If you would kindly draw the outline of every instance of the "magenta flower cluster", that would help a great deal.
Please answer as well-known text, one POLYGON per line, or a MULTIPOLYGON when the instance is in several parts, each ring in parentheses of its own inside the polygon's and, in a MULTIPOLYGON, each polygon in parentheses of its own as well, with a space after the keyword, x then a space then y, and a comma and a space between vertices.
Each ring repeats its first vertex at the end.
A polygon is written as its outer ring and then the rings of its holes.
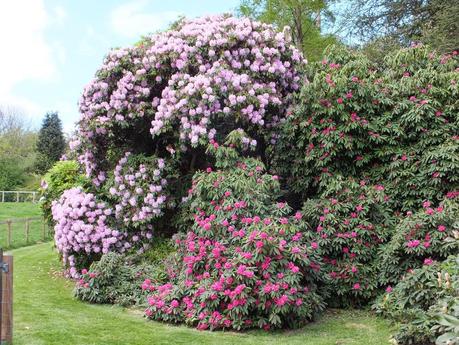
MULTIPOLYGON (((317 294, 313 278, 320 268, 317 247, 311 245, 304 233, 305 225, 300 212, 288 217, 289 208, 286 203, 268 204, 273 201, 279 184, 273 176, 264 174, 262 164, 254 159, 231 163, 228 169, 214 171, 210 168, 206 173, 196 174, 190 196, 192 205, 200 205, 195 209, 194 223, 188 233, 176 235, 175 241, 177 249, 176 264, 169 272, 168 283, 159 285, 148 279, 141 287, 149 293, 146 315, 151 318, 171 322, 184 322, 202 329, 234 329, 261 328, 266 329, 283 327, 305 322, 323 306, 323 299, 317 294), (249 189, 256 197, 247 195, 249 189), (233 184, 236 179, 240 184, 233 184)), ((228 148, 216 147, 221 155, 228 148)))

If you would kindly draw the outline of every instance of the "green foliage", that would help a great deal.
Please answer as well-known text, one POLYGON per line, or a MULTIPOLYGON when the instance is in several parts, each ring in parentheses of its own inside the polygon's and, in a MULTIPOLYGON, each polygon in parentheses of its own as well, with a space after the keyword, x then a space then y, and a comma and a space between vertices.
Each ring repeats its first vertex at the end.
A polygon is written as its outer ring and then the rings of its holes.
POLYGON ((41 189, 41 206, 44 216, 51 225, 52 223, 52 217, 51 210, 52 202, 59 199, 64 191, 71 188, 80 186, 84 186, 89 182, 80 171, 79 164, 75 161, 70 160, 68 161, 60 161, 54 164, 54 165, 46 174, 43 179, 41 189))
POLYGON ((332 13, 328 8, 330 1, 298 0, 242 0, 238 11, 241 14, 261 21, 267 23, 274 24, 281 30, 286 26, 291 27, 293 43, 303 52, 305 57, 312 61, 318 61, 322 56, 324 48, 329 45, 337 43, 337 38, 333 35, 321 33, 321 21, 332 21, 334 19, 332 13))
POLYGON ((28 130, 21 117, 23 115, 13 109, 6 109, 0 108, 0 190, 11 190, 20 189, 26 183, 35 177, 31 174, 36 155, 35 152, 35 144, 37 136, 35 132, 28 130))
MULTIPOLYGON (((353 0, 348 2, 342 21, 348 34, 354 35, 354 42, 358 37, 362 43, 371 43, 376 40, 381 39, 394 42, 399 46, 408 46, 415 42, 422 42, 430 45, 442 53, 449 53, 459 47, 457 16, 459 12, 459 6, 456 0, 428 0, 424 1, 416 0, 393 1, 389 0, 353 0)), ((381 50, 382 55, 386 52, 381 50)))
POLYGON ((378 287, 377 275, 380 268, 380 263, 377 259, 377 248, 387 241, 392 233, 393 223, 392 212, 385 202, 386 196, 381 186, 366 186, 364 181, 358 182, 351 180, 336 179, 330 186, 326 194, 319 198, 306 201, 303 208, 305 219, 311 227, 310 238, 316 245, 324 263, 321 270, 325 280, 324 289, 330 289, 330 297, 328 303, 333 306, 342 306, 357 305, 367 302, 374 297, 378 287))
POLYGON ((24 173, 20 168, 20 161, 14 158, 1 157, 0 160, 0 190, 14 190, 24 182, 25 177, 24 173))
POLYGON ((100 260, 92 263, 90 269, 82 271, 82 275, 74 291, 75 297, 87 302, 96 303, 103 303, 118 304, 124 306, 145 303, 145 295, 141 287, 143 281, 147 278, 153 278, 158 282, 162 282, 165 277, 161 268, 150 264, 135 262, 134 258, 124 255, 111 252, 102 256, 100 260))
POLYGON ((421 267, 425 260, 443 260, 448 256, 459 252, 459 221, 459 204, 457 199, 450 200, 446 199, 436 207, 428 202, 424 202, 424 208, 414 213, 409 212, 396 226, 392 238, 387 244, 380 248, 380 252, 378 256, 378 262, 380 267, 378 280, 383 285, 396 283, 402 275, 411 269, 421 267))
POLYGON ((62 127, 62 123, 58 115, 55 111, 54 113, 47 113, 43 121, 42 126, 38 134, 38 139, 36 144, 36 148, 38 156, 36 162, 36 171, 40 174, 45 173, 55 162, 59 160, 64 153, 66 144, 63 133, 62 127))
POLYGON ((388 288, 385 294, 378 299, 374 307, 377 313, 401 323, 400 327, 394 338, 398 344, 432 344, 438 336, 437 344, 447 344, 447 339, 454 339, 450 344, 455 344, 454 340, 457 335, 457 322, 459 302, 459 257, 451 256, 443 263, 437 262, 429 263, 417 269, 409 271, 394 288, 388 288))
POLYGON ((339 48, 331 48, 323 62, 310 64, 307 72, 309 81, 303 87, 296 107, 284 125, 274 155, 274 167, 286 180, 286 185, 295 194, 298 204, 308 196, 321 194, 336 174, 357 179, 369 179, 372 184, 382 184, 390 198, 388 202, 397 210, 410 210, 419 207, 419 202, 427 199, 436 203, 443 199, 444 195, 459 188, 459 142, 457 134, 459 123, 457 73, 457 58, 451 55, 437 56, 424 47, 415 47, 401 50, 387 57, 382 64, 376 65, 362 54, 339 48))

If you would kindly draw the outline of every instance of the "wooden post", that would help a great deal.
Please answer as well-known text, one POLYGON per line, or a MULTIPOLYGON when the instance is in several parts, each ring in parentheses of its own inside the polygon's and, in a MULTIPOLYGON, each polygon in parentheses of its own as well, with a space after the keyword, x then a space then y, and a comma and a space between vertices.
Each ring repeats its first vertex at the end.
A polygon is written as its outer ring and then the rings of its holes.
POLYGON ((12 229, 11 225, 12 221, 11 220, 7 220, 7 247, 11 247, 12 235, 12 229))
POLYGON ((43 224, 42 229, 43 241, 47 240, 46 239, 46 221, 43 217, 43 224))
POLYGON ((32 202, 35 203, 35 200, 36 192, 33 192, 33 198, 32 202))
POLYGON ((13 323, 13 302, 12 304, 13 296, 13 255, 3 255, 4 269, 0 270, 0 274, 2 274, 2 288, 1 315, 1 333, 0 344, 12 344, 13 332, 12 333, 13 323))
POLYGON ((19 192, 16 192, 16 197, 17 195, 16 202, 19 202, 19 192))
POLYGON ((2 202, 6 201, 5 200, 5 193, 6 192, 2 191, 2 202))
POLYGON ((30 224, 30 220, 31 219, 27 218, 25 224, 25 234, 26 242, 28 245, 29 241, 29 236, 30 224))

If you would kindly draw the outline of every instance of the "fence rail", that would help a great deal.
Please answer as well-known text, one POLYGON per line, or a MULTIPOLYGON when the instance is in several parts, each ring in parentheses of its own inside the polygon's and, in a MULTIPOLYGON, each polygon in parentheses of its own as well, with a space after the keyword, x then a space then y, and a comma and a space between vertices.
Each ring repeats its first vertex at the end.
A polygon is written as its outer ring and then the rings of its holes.
POLYGON ((34 203, 37 201, 37 196, 38 192, 36 191, 0 191, 1 197, 1 202, 30 202, 30 201, 34 203))
POLYGON ((50 229, 45 219, 41 217, 30 217, 26 218, 14 218, 0 221, 0 246, 4 246, 6 248, 10 248, 24 246, 41 241, 49 240, 51 237, 50 229))

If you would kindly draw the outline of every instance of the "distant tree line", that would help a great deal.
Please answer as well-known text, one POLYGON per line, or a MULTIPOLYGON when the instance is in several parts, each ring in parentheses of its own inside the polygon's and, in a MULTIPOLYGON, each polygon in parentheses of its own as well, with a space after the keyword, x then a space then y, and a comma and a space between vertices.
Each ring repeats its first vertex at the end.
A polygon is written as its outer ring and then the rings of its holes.
POLYGON ((63 132, 61 120, 56 112, 46 114, 41 127, 39 131, 31 128, 25 120, 24 114, 19 108, 4 106, 0 108, 0 190, 33 189, 37 189, 41 177, 64 153, 66 144, 63 132))

